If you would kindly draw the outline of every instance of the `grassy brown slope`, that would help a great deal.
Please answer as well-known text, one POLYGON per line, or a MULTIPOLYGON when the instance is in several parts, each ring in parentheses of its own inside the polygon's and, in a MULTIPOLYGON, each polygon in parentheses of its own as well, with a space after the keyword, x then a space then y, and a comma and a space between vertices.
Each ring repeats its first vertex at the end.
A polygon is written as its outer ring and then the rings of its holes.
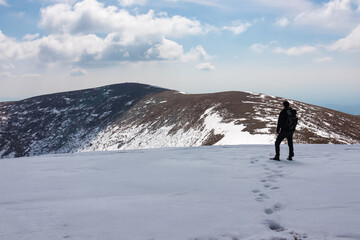
MULTIPOLYGON (((263 134, 259 129, 266 129, 268 134, 275 134, 276 124, 276 120, 280 111, 281 111, 283 98, 268 96, 260 94, 253 94, 242 92, 227 92, 208 94, 184 94, 174 91, 166 91, 156 94, 148 95, 131 108, 118 122, 119 125, 140 125, 145 124, 149 126, 150 131, 155 130, 164 126, 173 126, 169 134, 173 134, 181 129, 186 132, 191 129, 200 129, 203 125, 203 119, 201 117, 207 109, 212 108, 223 118, 223 122, 233 122, 236 124, 241 124, 245 126, 243 131, 247 131, 253 134, 263 134)), ((295 138, 295 142, 300 143, 360 143, 360 117, 316 106, 295 101, 291 101, 293 107, 298 110, 300 121, 299 125, 295 138), (319 135, 318 130, 323 132, 319 135)), ((212 145, 221 139, 221 136, 214 135, 209 138, 205 145, 212 145)))

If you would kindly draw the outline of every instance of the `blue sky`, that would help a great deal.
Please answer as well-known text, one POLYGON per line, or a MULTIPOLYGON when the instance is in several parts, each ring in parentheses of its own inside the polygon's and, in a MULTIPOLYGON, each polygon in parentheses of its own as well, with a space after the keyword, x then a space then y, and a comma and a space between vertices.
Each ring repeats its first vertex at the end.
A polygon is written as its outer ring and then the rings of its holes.
POLYGON ((341 0, 319 1, 296 0, 113 0, 0 0, 0 100, 19 99, 47 93, 94 87, 121 82, 140 82, 192 93, 214 92, 234 90, 260 92, 321 105, 338 106, 360 105, 360 0, 341 0))

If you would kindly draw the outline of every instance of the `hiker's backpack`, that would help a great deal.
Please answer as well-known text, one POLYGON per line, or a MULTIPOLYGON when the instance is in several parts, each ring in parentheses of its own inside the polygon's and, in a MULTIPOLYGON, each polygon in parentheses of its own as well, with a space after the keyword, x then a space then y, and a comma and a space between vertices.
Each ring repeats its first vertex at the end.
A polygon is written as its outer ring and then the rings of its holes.
POLYGON ((287 112, 287 125, 291 131, 295 131, 297 123, 298 123, 297 111, 294 109, 288 109, 287 112))

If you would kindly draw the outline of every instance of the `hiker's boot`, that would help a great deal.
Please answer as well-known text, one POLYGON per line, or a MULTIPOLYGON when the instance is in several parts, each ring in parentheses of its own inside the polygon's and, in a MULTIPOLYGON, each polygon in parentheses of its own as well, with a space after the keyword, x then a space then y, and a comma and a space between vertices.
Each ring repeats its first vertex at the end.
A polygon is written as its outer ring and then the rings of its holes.
POLYGON ((280 160, 279 156, 275 156, 274 158, 270 158, 270 160, 273 160, 280 161, 280 160))
POLYGON ((293 161, 292 156, 289 156, 287 159, 287 160, 292 161, 292 159, 293 161))

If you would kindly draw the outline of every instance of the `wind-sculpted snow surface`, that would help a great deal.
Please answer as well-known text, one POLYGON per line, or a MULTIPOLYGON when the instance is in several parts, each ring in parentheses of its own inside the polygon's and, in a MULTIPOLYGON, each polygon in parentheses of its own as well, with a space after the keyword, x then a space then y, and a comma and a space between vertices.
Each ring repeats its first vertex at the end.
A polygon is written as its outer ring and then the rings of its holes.
MULTIPOLYGON (((296 144, 295 161, 283 160, 279 162, 268 160, 273 153, 273 146, 264 145, 214 146, 187 148, 171 148, 146 150, 116 151, 50 155, 12 159, 1 159, 0 164, 0 239, 20 240, 25 239, 47 240, 52 239, 103 240, 241 240, 354 240, 360 238, 360 193, 359 189, 360 175, 360 145, 302 145, 296 144)), ((283 146, 282 151, 286 151, 288 146, 283 146)))
MULTIPOLYGON (((282 98, 253 93, 241 92, 228 92, 208 94, 183 94, 178 92, 146 85, 131 83, 113 85, 92 89, 54 94, 36 97, 20 101, 0 104, 0 157, 17 157, 53 153, 63 153, 100 150, 135 149, 170 147, 183 147, 207 145, 261 144, 273 144, 275 140, 275 132, 278 115, 282 108, 282 98)), ((300 121, 294 139, 296 143, 329 143, 352 144, 360 143, 360 117, 351 115, 312 105, 290 100, 293 107, 297 109, 300 121)))

